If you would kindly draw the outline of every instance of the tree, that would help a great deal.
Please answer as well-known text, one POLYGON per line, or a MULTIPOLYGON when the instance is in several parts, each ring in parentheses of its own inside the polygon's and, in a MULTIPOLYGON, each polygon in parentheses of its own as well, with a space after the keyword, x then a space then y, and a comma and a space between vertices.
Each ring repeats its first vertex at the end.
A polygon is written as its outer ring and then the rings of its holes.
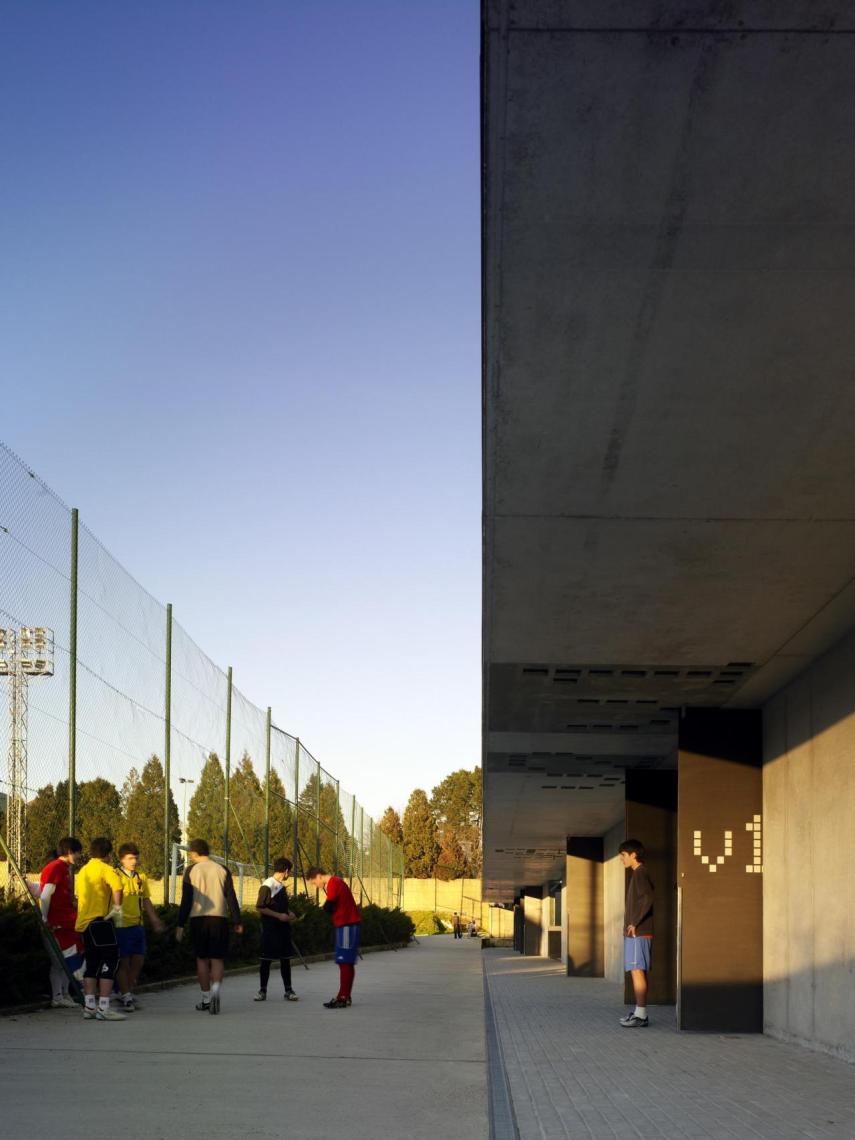
POLYGON ((292 852, 293 844, 293 812, 287 800, 284 786, 276 769, 271 767, 270 776, 270 794, 269 837, 271 861, 281 855, 286 855, 295 862, 292 852))
MULTIPOLYGON (((151 878, 162 878, 165 872, 164 863, 164 840, 163 827, 165 776, 160 759, 153 755, 146 764, 140 776, 132 769, 122 791, 128 788, 121 842, 133 842, 139 847, 142 866, 151 878)), ((181 835, 177 807, 170 789, 169 794, 169 843, 180 842, 181 835)))
POLYGON ((212 850, 219 851, 222 845, 223 831, 225 782, 223 769, 216 753, 211 752, 203 768, 188 807, 188 829, 191 838, 204 838, 210 843, 212 850))
POLYGON ((79 784, 77 799, 77 835, 81 842, 86 854, 93 838, 105 836, 117 845, 122 828, 122 816, 120 794, 114 784, 102 777, 97 778, 79 784))
POLYGON ((481 849, 482 786, 480 767, 471 770, 461 769, 451 773, 433 790, 430 803, 436 819, 441 843, 445 854, 442 861, 444 866, 459 868, 453 877, 480 877, 482 864, 481 849))
POLYGON ((406 875, 419 878, 428 878, 432 876, 440 851, 436 821, 425 790, 415 788, 410 797, 403 816, 403 841, 406 875))
POLYGON ((332 872, 337 871, 342 860, 339 853, 346 850, 348 834, 344 819, 339 807, 337 785, 332 781, 323 782, 317 770, 309 777, 300 794, 298 802, 298 836, 300 847, 299 865, 304 869, 318 860, 325 870, 332 872), (317 826, 318 818, 321 826, 317 826))
POLYGON ((453 832, 448 830, 442 835, 440 843, 441 848, 434 873, 436 878, 445 881, 467 877, 468 863, 465 853, 453 832))
POLYGON ((27 805, 26 828, 26 871, 39 871, 46 864, 48 853, 56 848, 58 840, 67 834, 68 824, 68 781, 62 781, 55 787, 51 783, 39 789, 34 797, 27 805))
POLYGON ((403 827, 401 819, 398 813, 392 806, 388 806, 385 810, 383 815, 378 825, 380 829, 394 844, 399 845, 403 844, 403 827))
POLYGON ((139 782, 140 778, 138 770, 132 766, 123 784, 120 794, 120 799, 123 816, 127 816, 127 805, 132 793, 139 782))
POLYGON ((262 788, 248 753, 244 752, 239 763, 230 778, 230 800, 231 816, 229 826, 229 857, 241 862, 263 865, 263 842, 264 808, 262 788))

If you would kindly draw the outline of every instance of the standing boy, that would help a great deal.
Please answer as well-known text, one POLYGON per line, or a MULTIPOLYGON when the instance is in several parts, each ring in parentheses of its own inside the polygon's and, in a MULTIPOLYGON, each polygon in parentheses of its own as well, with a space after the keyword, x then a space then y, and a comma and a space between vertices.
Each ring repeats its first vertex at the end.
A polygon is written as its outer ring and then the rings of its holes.
MULTIPOLYGON (((82 860, 82 845, 77 838, 68 836, 60 840, 57 846, 57 854, 43 869, 40 876, 40 902, 42 919, 56 940, 69 971, 73 973, 83 966, 83 942, 76 930, 77 910, 74 893, 73 870, 82 860)), ((53 963, 51 958, 50 978, 53 1008, 74 1008, 77 1004, 70 996, 68 990, 68 973, 53 963)))
POLYGON ((118 871, 123 886, 122 925, 117 931, 120 956, 116 984, 124 1012, 132 1012, 139 1008, 134 997, 133 992, 143 965, 147 948, 142 915, 147 914, 156 933, 163 932, 163 925, 151 902, 147 876, 138 870, 139 850, 135 844, 125 843, 120 846, 118 853, 120 863, 118 871))
POLYGON ((351 1004, 351 996, 355 975, 355 965, 359 949, 361 928, 361 916, 349 887, 342 879, 325 871, 322 867, 312 866, 307 871, 305 877, 308 885, 314 889, 323 888, 326 894, 326 901, 323 907, 331 916, 335 931, 335 961, 339 965, 340 981, 338 995, 324 1004, 326 1008, 333 1009, 348 1008, 351 1004))
POLYGON ((228 917, 231 915, 236 935, 242 933, 240 910, 230 871, 210 858, 208 842, 202 839, 193 839, 189 846, 190 866, 185 870, 176 934, 177 941, 182 941, 186 921, 190 918, 191 937, 197 964, 197 974, 202 994, 197 1010, 217 1015, 220 1011, 220 995, 229 941, 228 917))
POLYGON ((459 913, 455 911, 453 914, 452 922, 453 928, 453 937, 455 940, 462 939, 462 930, 461 919, 459 913))
POLYGON ((125 1020, 125 1014, 110 1010, 109 1001, 119 961, 119 950, 113 918, 121 921, 122 883, 116 871, 105 862, 113 848, 109 838, 99 837, 92 840, 90 847, 90 859, 77 875, 76 881, 78 912, 75 929, 83 935, 85 955, 84 989, 85 999, 84 1018, 105 1021, 125 1020), (98 991, 98 1000, 96 1008, 96 986, 98 991))
POLYGON ((619 1021, 626 1028, 647 1027, 649 1023, 647 1011, 648 974, 652 958, 654 886, 644 863, 644 847, 638 840, 628 839, 619 846, 619 854, 624 867, 631 871, 626 897, 624 940, 624 959, 625 971, 631 974, 636 1004, 634 1010, 619 1021))
POLYGON ((297 1002, 298 998, 292 987, 290 959, 293 955, 291 924, 297 916, 289 909, 289 901, 285 883, 290 874, 292 863, 285 856, 274 860, 272 877, 264 880, 260 887, 256 907, 261 916, 260 986, 254 1001, 265 1001, 272 962, 279 960, 285 1000, 297 1002))

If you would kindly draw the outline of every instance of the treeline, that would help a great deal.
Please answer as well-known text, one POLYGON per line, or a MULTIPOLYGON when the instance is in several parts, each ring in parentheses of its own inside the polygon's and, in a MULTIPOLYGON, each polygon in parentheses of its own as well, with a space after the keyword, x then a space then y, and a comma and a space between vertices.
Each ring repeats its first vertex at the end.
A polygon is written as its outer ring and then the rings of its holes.
MULTIPOLYGON (((386 873, 386 839, 378 825, 353 842, 340 807, 335 783, 323 781, 316 771, 306 781, 298 798, 296 817, 297 848, 295 852, 294 805, 287 800, 284 785, 276 770, 271 768, 269 795, 270 855, 287 854, 298 866, 318 861, 331 870, 342 870, 353 858, 368 872, 373 850, 375 871, 386 873)), ((121 788, 103 777, 77 783, 75 831, 86 849, 95 836, 108 836, 116 846, 131 841, 140 847, 142 868, 154 879, 164 875, 164 770, 160 758, 153 755, 140 771, 132 767, 121 788)), ((259 866, 263 864, 267 785, 256 773, 250 756, 245 753, 229 775, 228 852, 231 860, 259 866)), ((27 804, 25 871, 36 872, 43 866, 60 837, 68 833, 68 781, 43 786, 27 804)), ((206 837, 217 854, 222 852, 226 815, 225 772, 217 754, 210 753, 198 778, 186 812, 189 837, 206 837)), ((182 839, 177 805, 170 789, 168 797, 168 832, 170 845, 182 839)))
POLYGON ((482 865, 481 831, 482 809, 482 784, 480 766, 471 770, 461 769, 452 773, 433 789, 430 798, 423 789, 416 788, 410 796, 402 818, 393 807, 387 807, 379 825, 384 834, 404 848, 405 875, 418 878, 437 878, 447 880, 470 877, 480 878, 482 865))

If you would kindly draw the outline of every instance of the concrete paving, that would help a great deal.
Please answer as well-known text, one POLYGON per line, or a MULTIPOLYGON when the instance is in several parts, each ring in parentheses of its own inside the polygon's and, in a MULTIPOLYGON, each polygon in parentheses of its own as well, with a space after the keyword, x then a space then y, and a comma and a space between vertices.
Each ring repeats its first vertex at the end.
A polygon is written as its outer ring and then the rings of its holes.
POLYGON ((336 993, 338 969, 330 962, 294 971, 299 1003, 284 1003, 278 974, 272 974, 267 1003, 253 1003, 256 975, 226 977, 220 1017, 195 1012, 198 990, 190 986, 144 995, 144 1009, 118 1024, 84 1021, 80 1012, 56 1010, 0 1019, 0 1054, 3 1058, 3 1107, 0 1113, 0 1137, 33 1140, 60 1135, 65 1140, 234 1140, 239 1137, 323 1140, 344 1135, 357 1140, 433 1140, 443 1133, 467 1140, 486 1140, 488 1130, 481 943, 438 937, 403 951, 369 954, 358 967, 352 1008, 327 1012, 320 1003, 336 993))
POLYGON ((763 1036, 678 1033, 674 1028, 674 1007, 651 1007, 651 1026, 644 1030, 623 1030, 617 1022, 625 1010, 622 987, 600 979, 568 979, 557 962, 492 949, 483 953, 489 992, 521 1140, 640 1140, 708 1138, 715 1140, 787 1140, 798 1137, 851 1139, 855 1134, 855 1072, 850 1064, 763 1036))

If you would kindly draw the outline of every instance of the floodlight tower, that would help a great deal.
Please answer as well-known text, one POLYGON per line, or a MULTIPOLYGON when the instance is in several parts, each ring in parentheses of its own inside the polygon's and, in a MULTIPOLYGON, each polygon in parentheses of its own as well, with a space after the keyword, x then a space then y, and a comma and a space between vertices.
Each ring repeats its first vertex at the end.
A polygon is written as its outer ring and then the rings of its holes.
POLYGON ((8 758, 7 842, 13 858, 23 870, 26 850, 27 740, 28 682, 31 677, 52 676, 54 671, 54 646, 53 631, 44 627, 22 627, 18 630, 0 627, 0 674, 9 677, 10 736, 8 758))

